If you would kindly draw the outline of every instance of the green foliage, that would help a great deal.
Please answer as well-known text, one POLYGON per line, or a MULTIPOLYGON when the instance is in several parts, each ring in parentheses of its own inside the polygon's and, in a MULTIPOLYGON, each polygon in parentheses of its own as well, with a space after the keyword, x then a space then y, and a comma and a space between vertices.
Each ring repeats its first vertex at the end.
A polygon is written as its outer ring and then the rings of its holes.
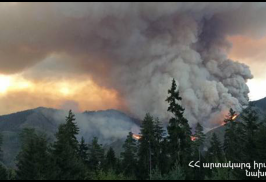
MULTIPOLYGON (((238 140, 241 144, 240 146, 238 145, 241 150, 241 152, 239 149, 238 157, 237 159, 242 162, 249 163, 251 163, 252 169, 254 161, 257 161, 259 155, 258 150, 256 134, 257 134, 259 130, 262 126, 263 125, 258 122, 259 117, 257 112, 251 104, 250 106, 243 110, 242 115, 241 114, 242 121, 239 125, 237 136, 238 136, 238 140)), ((241 170, 234 170, 234 175, 239 179, 245 180, 249 179, 253 178, 248 177, 245 176, 245 171, 241 170)), ((257 179, 256 177, 252 179, 257 179)), ((259 161, 262 162, 264 161, 259 161)))
POLYGON ((89 163, 89 168, 91 171, 95 171, 102 170, 104 165, 104 150, 102 146, 98 142, 98 138, 95 137, 92 141, 91 145, 89 145, 89 158, 88 165, 89 163))
POLYGON ((141 138, 139 141, 139 145, 138 158, 139 156, 138 167, 140 172, 138 174, 140 179, 147 179, 149 176, 152 169, 153 167, 155 170, 155 166, 153 164, 153 159, 157 156, 154 156, 155 147, 154 128, 154 120, 152 116, 148 114, 147 113, 142 123, 141 130, 141 138))
POLYGON ((236 179, 233 174, 232 171, 232 170, 224 168, 216 168, 218 169, 213 169, 212 172, 212 176, 210 177, 206 177, 205 181, 206 180, 236 180, 236 179))
POLYGON ((117 165, 117 160, 115 154, 115 152, 112 147, 110 147, 106 155, 104 167, 105 170, 109 170, 109 169, 113 171, 116 171, 117 165))
POLYGON ((266 161, 266 147, 265 143, 266 139, 266 126, 261 126, 259 130, 256 134, 256 144, 258 153, 257 157, 257 161, 266 161))
POLYGON ((85 171, 86 169, 79 156, 79 144, 77 139, 76 136, 77 135, 79 130, 75 122, 75 117, 71 111, 70 110, 69 114, 66 119, 66 124, 60 125, 59 128, 58 132, 56 134, 56 139, 57 139, 53 146, 52 155, 54 161, 55 167, 55 174, 54 179, 61 180, 75 180, 84 179, 85 175, 85 171))
POLYGON ((79 157, 84 164, 85 165, 87 165, 88 164, 89 156, 88 152, 89 150, 88 146, 85 142, 84 138, 82 136, 81 143, 79 145, 78 153, 79 157))
POLYGON ((250 162, 252 163, 256 158, 258 156, 256 142, 256 134, 262 126, 258 121, 259 118, 257 113, 252 106, 250 106, 244 110, 241 117, 242 117, 241 130, 242 136, 241 134, 242 139, 242 143, 243 149, 242 153, 244 154, 243 158, 243 162, 250 162))
POLYGON ((184 109, 179 103, 182 99, 179 94, 175 80, 173 80, 171 89, 167 91, 169 95, 166 100, 169 104, 168 111, 172 113, 173 115, 169 122, 168 130, 169 138, 168 137, 169 143, 169 151, 171 155, 171 160, 174 165, 177 161, 181 166, 186 166, 191 158, 190 153, 191 155, 191 135, 192 135, 190 127, 188 123, 187 119, 185 119, 183 115, 184 113, 184 109))
POLYGON ((239 155, 242 149, 242 144, 241 140, 243 139, 240 135, 244 134, 242 133, 241 133, 239 125, 239 123, 238 123, 233 119, 236 114, 236 112, 232 109, 231 108, 229 113, 224 120, 226 129, 225 133, 224 142, 224 149, 225 155, 227 159, 228 160, 234 162, 241 162, 239 161, 238 161, 239 155))
MULTIPOLYGON (((205 135, 203 131, 203 127, 199 124, 201 123, 197 123, 195 130, 195 134, 193 135, 194 139, 194 140, 192 144, 192 156, 191 160, 193 159, 195 161, 203 161, 203 157, 202 153, 206 136, 205 135)), ((204 179, 204 174, 203 170, 202 170, 198 168, 195 168, 193 169, 194 173, 194 179, 204 179)))
POLYGON ((111 170, 106 172, 102 170, 98 171, 100 172, 94 174, 92 179, 95 180, 129 180, 131 179, 126 177, 122 174, 117 174, 113 171, 111 170))
POLYGON ((16 171, 13 169, 7 169, 8 180, 16 180, 16 175, 17 177, 16 171))
POLYGON ((137 142, 133 137, 133 133, 130 132, 126 139, 124 144, 123 147, 124 151, 121 153, 122 161, 122 168, 125 175, 125 176, 134 177, 136 176, 137 164, 137 142))
POLYGON ((48 146, 47 140, 44 136, 38 135, 31 129, 25 129, 22 133, 21 135, 23 143, 21 152, 18 154, 17 161, 18 159, 17 166, 17 179, 22 180, 42 180, 49 179, 50 173, 48 169, 50 169, 49 163, 50 159, 50 157, 48 153, 48 146))
POLYGON ((169 161, 167 145, 166 134, 161 122, 160 122, 158 118, 156 118, 154 122, 154 148, 153 146, 154 151, 153 164, 153 169, 157 169, 158 168, 163 174, 167 172, 168 171, 169 161))
POLYGON ((153 171, 152 175, 151 180, 185 180, 185 174, 181 166, 180 166, 176 164, 174 168, 167 174, 163 175, 161 174, 160 170, 157 169, 153 171))
POLYGON ((214 132, 211 139, 211 145, 208 151, 207 157, 208 155, 208 161, 215 161, 222 162, 223 160, 223 154, 222 145, 217 136, 214 132))
POLYGON ((200 123, 197 123, 195 130, 195 132, 194 136, 196 140, 194 141, 193 145, 194 149, 198 150, 200 149, 201 151, 204 144, 206 136, 204 133, 203 128, 200 123))

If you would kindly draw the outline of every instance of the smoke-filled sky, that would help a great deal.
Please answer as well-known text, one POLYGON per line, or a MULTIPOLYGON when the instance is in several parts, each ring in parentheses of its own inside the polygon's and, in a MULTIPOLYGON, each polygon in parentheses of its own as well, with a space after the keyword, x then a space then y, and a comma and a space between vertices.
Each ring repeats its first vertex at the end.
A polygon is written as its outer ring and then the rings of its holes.
POLYGON ((182 104, 186 109, 185 113, 191 124, 200 122, 206 127, 212 127, 218 124, 222 115, 231 107, 239 111, 248 103, 248 94, 252 100, 259 99, 266 96, 266 53, 266 3, 261 3, 0 3, 0 114, 5 114, 21 110, 42 106, 79 111, 90 110, 118 109, 126 112, 140 119, 148 112, 161 118, 168 118, 167 105, 165 101, 172 78, 176 79, 180 93, 183 98, 182 104))

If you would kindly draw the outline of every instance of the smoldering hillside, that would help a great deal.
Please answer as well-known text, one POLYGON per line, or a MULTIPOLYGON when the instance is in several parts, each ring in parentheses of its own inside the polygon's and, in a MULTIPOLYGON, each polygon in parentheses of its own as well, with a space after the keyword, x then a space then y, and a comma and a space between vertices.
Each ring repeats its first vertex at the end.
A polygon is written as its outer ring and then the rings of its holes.
MULTIPOLYGON (((58 130, 58 125, 65 123, 65 119, 68 113, 66 111, 44 108, 36 108, 38 109, 29 110, 3 116, 0 116, 0 133, 3 134, 4 140, 3 146, 4 158, 4 163, 8 166, 14 166, 16 159, 15 159, 21 147, 21 143, 19 135, 24 128, 32 128, 36 130, 39 134, 45 134, 50 142, 54 141, 55 138, 54 135, 58 130)), ((100 143, 107 147, 112 145, 118 153, 122 148, 122 144, 130 131, 137 133, 139 132, 139 121, 132 118, 119 111, 113 110, 105 110, 107 111, 83 112, 85 113, 76 114, 76 122, 80 130, 78 138, 79 140, 84 136, 86 143, 90 143, 93 137, 97 137, 100 143)))
MULTIPOLYGON (((0 56, 1 72, 10 73, 20 72, 29 68, 52 54, 59 54, 68 57, 60 69, 72 67, 73 74, 85 74, 90 76, 98 85, 118 91, 121 98, 125 104, 124 110, 136 117, 141 119, 148 112, 155 116, 164 119, 169 117, 166 111, 167 107, 165 100, 172 78, 176 79, 183 99, 182 104, 186 109, 185 115, 192 125, 199 121, 206 128, 211 128, 220 124, 222 117, 231 107, 239 112, 248 102, 248 96, 249 90, 245 82, 253 77, 248 66, 233 60, 228 59, 227 55, 231 45, 227 40, 227 36, 242 35, 255 37, 264 36, 266 25, 260 22, 266 19, 265 3, 47 3, 43 4, 35 3, 22 3, 8 11, 0 6, 0 24, 4 25, 1 31, 1 41, 0 45, 5 51, 0 56), (15 29, 9 25, 17 25, 15 29)), ((33 71, 25 76, 29 79, 40 79, 40 74, 33 71)), ((44 78, 57 79, 50 74, 43 74, 44 78)))

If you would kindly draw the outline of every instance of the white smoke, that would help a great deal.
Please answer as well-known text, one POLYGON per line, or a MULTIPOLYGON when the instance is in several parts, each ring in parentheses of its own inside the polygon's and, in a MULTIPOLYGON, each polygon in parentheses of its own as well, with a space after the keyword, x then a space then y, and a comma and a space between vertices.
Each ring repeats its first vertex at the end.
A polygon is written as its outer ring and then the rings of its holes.
MULTIPOLYGON (((43 21, 49 21, 47 33, 41 32, 41 39, 36 38, 26 43, 30 45, 41 44, 45 53, 50 52, 64 53, 73 58, 73 65, 77 64, 81 65, 80 70, 92 76, 99 85, 117 90, 125 101, 130 113, 139 118, 143 118, 146 112, 163 119, 169 117, 165 100, 167 96, 167 91, 171 85, 172 78, 176 79, 183 100, 182 105, 186 110, 185 114, 191 125, 200 122, 206 127, 213 127, 220 122, 217 118, 231 107, 239 112, 248 102, 248 96, 249 90, 246 84, 247 80, 253 78, 248 66, 226 58, 231 45, 227 41, 227 36, 234 35, 260 36, 264 35, 266 28, 266 23, 261 22, 266 19, 266 3, 47 3, 42 9, 36 4, 23 5, 25 8, 41 10, 32 12, 30 21, 34 22, 43 21), (43 41, 44 37, 51 37, 50 41, 43 41), (38 14, 35 18, 34 13, 38 14), (42 17, 50 17, 46 19, 42 17)), ((34 33, 35 27, 29 31, 34 33)))
POLYGON ((145 4, 138 3, 132 4, 125 3, 122 4, 89 4, 80 8, 74 4, 68 4, 64 6, 58 5, 59 8, 68 7, 67 16, 71 16, 80 17, 82 14, 92 18, 97 21, 94 26, 100 26, 95 33, 103 41, 110 44, 112 58, 110 78, 106 80, 113 87, 120 91, 126 101, 131 112, 138 117, 143 117, 146 112, 150 112, 153 115, 163 118, 167 118, 165 98, 167 97, 167 90, 170 86, 170 81, 174 78, 177 80, 179 89, 183 98, 182 104, 186 109, 185 115, 189 120, 191 125, 199 121, 206 127, 213 127, 222 120, 217 120, 217 114, 220 115, 230 108, 240 111, 242 106, 248 103, 248 96, 249 90, 246 84, 247 79, 252 78, 249 68, 245 65, 227 59, 225 50, 230 46, 225 38, 226 32, 217 31, 217 27, 210 27, 214 24, 220 25, 219 22, 214 22, 218 14, 220 18, 225 14, 232 11, 237 11, 247 6, 250 8, 254 5, 238 4, 224 4, 220 7, 216 4, 181 4, 177 3, 145 4), (85 10, 83 14, 81 10, 85 10))
MULTIPOLYGON (((79 129, 79 133, 78 138, 84 137, 89 144, 94 137, 98 137, 100 144, 110 144, 119 140, 124 140, 130 131, 137 133, 139 127, 133 119, 118 111, 114 110, 107 110, 105 111, 90 112, 80 113, 75 113, 75 118, 76 118, 75 122, 79 129)), ((51 110, 47 110, 43 109, 41 111, 44 115, 49 116, 54 120, 56 125, 63 124, 65 123, 65 119, 68 114, 68 111, 52 110, 53 111, 51 114, 51 110)))

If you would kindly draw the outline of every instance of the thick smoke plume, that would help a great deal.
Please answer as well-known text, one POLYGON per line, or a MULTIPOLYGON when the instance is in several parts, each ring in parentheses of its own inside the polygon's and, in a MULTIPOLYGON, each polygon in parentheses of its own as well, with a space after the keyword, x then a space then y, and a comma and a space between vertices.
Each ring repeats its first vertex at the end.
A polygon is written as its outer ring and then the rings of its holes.
POLYGON ((222 115, 231 107, 238 111, 248 103, 248 96, 249 90, 246 84, 247 80, 253 78, 248 66, 226 58, 231 45, 227 40, 227 36, 242 35, 259 37, 265 34, 266 24, 261 22, 266 18, 265 3, 259 3, 46 3, 42 4, 36 3, 22 3, 13 8, 15 12, 0 10, 0 24, 5 25, 1 31, 0 47, 6 50, 0 54, 1 71, 9 73, 20 71, 53 54, 61 54, 70 58, 64 64, 74 66, 78 74, 89 74, 98 85, 117 90, 125 103, 129 112, 136 117, 142 118, 148 112, 161 118, 168 118, 166 100, 167 90, 170 86, 172 78, 176 79, 183 100, 182 104, 186 109, 186 116, 192 125, 199 121, 206 127, 213 127, 219 123, 222 115), (16 25, 17 30, 10 29, 8 25, 16 25), (5 60, 12 60, 13 64, 9 61, 5 60))

